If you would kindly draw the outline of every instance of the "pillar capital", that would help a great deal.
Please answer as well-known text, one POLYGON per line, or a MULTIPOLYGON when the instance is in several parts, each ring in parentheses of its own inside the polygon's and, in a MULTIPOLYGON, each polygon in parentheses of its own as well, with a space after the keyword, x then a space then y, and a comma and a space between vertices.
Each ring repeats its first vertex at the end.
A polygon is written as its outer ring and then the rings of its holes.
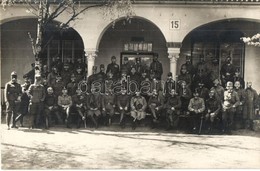
POLYGON ((168 47, 168 57, 170 60, 170 71, 172 74, 173 78, 177 77, 176 76, 177 68, 177 61, 179 57, 180 51, 180 47, 168 47))
POLYGON ((171 62, 177 62, 177 61, 179 57, 180 52, 180 48, 168 48, 168 58, 169 58, 171 62))
POLYGON ((86 49, 84 50, 87 58, 87 60, 95 60, 95 59, 97 56, 97 51, 94 49, 86 49))
POLYGON ((85 50, 86 59, 88 67, 88 70, 87 77, 91 75, 92 75, 92 69, 94 65, 95 61, 95 59, 97 56, 97 50, 95 49, 85 49, 84 52, 85 50))

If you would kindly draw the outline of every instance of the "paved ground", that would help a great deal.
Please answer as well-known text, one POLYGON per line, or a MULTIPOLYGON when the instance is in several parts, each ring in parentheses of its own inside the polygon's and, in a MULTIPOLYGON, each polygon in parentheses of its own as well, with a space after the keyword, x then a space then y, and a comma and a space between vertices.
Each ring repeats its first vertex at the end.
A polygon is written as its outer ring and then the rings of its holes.
POLYGON ((253 132, 244 131, 236 132, 237 135, 197 135, 177 133, 175 132, 171 133, 159 130, 152 130, 148 128, 139 128, 134 132, 129 128, 122 130, 115 126, 108 128, 99 128, 98 130, 86 129, 76 129, 54 128, 47 130, 36 129, 32 130, 25 128, 6 130, 6 126, 2 124, 1 137, 2 169, 93 169, 114 169, 119 168, 123 169, 158 168, 260 168, 260 135, 253 132))

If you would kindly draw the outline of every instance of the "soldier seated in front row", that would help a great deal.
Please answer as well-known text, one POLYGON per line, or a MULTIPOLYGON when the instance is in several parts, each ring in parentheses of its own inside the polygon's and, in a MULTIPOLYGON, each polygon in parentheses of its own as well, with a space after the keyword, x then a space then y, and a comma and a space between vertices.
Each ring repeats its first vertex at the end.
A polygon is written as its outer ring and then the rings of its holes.
POLYGON ((158 96, 157 90, 155 88, 152 93, 152 97, 151 95, 148 102, 148 106, 152 114, 152 119, 153 117, 152 124, 152 128, 154 128, 156 123, 158 123, 160 118, 160 115, 162 111, 161 111, 163 107, 163 99, 160 99, 158 96))
POLYGON ((145 110, 147 106, 147 103, 144 97, 139 93, 141 93, 138 89, 136 92, 136 96, 133 96, 131 99, 130 106, 131 104, 131 116, 133 117, 132 128, 133 129, 137 128, 136 127, 136 122, 139 121, 139 122, 143 119, 144 119, 146 115, 145 110))
POLYGON ((196 88, 194 94, 193 92, 194 98, 191 99, 189 103, 188 109, 190 113, 189 115, 193 129, 194 133, 200 126, 200 122, 202 118, 203 114, 205 110, 205 104, 204 99, 199 97, 199 94, 197 89, 196 88))
POLYGON ((219 116, 221 108, 221 106, 220 102, 216 99, 215 95, 215 91, 214 90, 210 90, 209 94, 209 98, 206 100, 206 104, 205 121, 205 126, 206 128, 208 133, 210 133, 212 131, 214 124, 216 121, 221 116, 219 116))
MULTIPOLYGON (((67 127, 70 127, 70 124, 72 121, 74 115, 76 118, 77 124, 77 128, 80 128, 81 121, 85 121, 86 118, 85 113, 86 112, 85 99, 84 95, 82 93, 80 88, 79 87, 76 91, 76 94, 72 96, 72 105, 70 109, 69 114, 68 120, 67 127)), ((86 127, 86 122, 85 125, 86 127)))
POLYGON ((167 130, 171 129, 172 128, 178 124, 178 117, 180 113, 181 103, 180 97, 178 96, 177 95, 175 90, 173 88, 170 92, 170 96, 167 98, 165 106, 166 110, 166 119, 168 126, 167 125, 167 130))
POLYGON ((48 87, 47 90, 47 94, 44 101, 44 106, 45 122, 45 128, 47 129, 51 126, 52 122, 52 120, 55 116, 56 123, 63 123, 63 122, 59 113, 59 108, 57 104, 57 98, 54 94, 53 88, 52 87, 48 87))
POLYGON ((107 126, 111 125, 112 119, 113 115, 114 117, 115 111, 116 98, 115 96, 112 89, 109 89, 107 93, 103 96, 102 101, 102 112, 103 118, 102 118, 104 122, 104 125, 109 125, 107 126))
POLYGON ((99 92, 95 92, 95 88, 93 87, 91 88, 91 92, 88 96, 87 101, 87 105, 88 113, 87 117, 89 117, 92 121, 95 126, 95 128, 98 128, 99 121, 101 116, 101 100, 102 100, 101 96, 99 92))
POLYGON ((58 104, 60 107, 61 111, 63 115, 63 118, 66 118, 66 125, 69 129, 69 121, 68 121, 70 113, 70 108, 72 105, 72 100, 71 96, 70 96, 67 94, 68 92, 66 88, 64 87, 62 91, 62 95, 58 96, 58 104))
POLYGON ((120 117, 120 121, 119 123, 122 129, 123 128, 125 127, 125 119, 126 115, 129 110, 130 101, 130 97, 127 94, 127 90, 123 89, 121 90, 121 94, 117 96, 117 105, 119 109, 120 117))

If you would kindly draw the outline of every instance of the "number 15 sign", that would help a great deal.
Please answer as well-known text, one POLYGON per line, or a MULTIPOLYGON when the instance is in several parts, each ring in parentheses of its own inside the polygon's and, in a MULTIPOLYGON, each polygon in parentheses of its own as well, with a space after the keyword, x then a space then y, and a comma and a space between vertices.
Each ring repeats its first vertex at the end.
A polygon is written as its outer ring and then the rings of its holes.
POLYGON ((170 30, 176 30, 180 29, 180 27, 181 21, 179 20, 170 20, 170 30))

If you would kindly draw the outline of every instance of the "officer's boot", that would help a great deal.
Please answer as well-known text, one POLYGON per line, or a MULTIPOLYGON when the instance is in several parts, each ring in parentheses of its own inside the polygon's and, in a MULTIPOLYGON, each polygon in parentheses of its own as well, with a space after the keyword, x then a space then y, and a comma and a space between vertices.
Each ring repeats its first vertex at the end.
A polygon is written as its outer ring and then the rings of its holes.
POLYGON ((66 121, 65 119, 66 125, 67 128, 71 128, 70 124, 71 120, 71 116, 69 115, 68 114, 66 121))
POLYGON ((135 130, 136 128, 136 120, 135 118, 132 122, 132 130, 135 130))
POLYGON ((8 127, 8 131, 10 128, 10 124, 11 118, 11 114, 12 113, 8 112, 6 114, 6 122, 8 127))

